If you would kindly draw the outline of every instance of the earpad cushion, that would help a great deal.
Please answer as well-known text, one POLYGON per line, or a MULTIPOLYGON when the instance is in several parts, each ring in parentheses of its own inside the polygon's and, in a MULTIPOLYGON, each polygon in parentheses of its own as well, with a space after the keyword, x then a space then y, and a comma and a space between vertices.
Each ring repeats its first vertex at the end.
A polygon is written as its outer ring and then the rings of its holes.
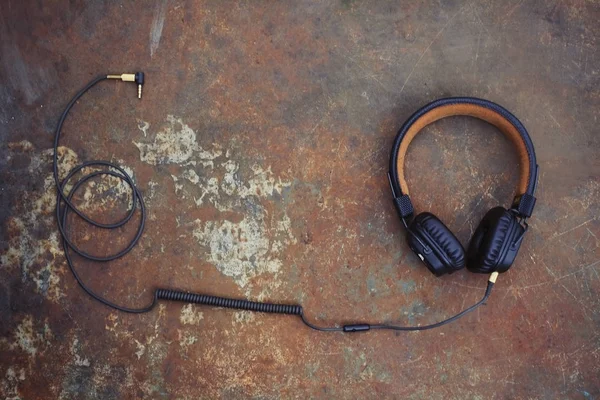
POLYGON ((488 273, 494 272, 501 261, 503 251, 506 247, 505 242, 514 236, 510 234, 511 226, 516 223, 515 216, 503 207, 495 207, 487 212, 474 233, 467 252, 467 267, 471 272, 488 273))
POLYGON ((450 263, 449 267, 455 271, 465 267, 465 253, 464 249, 456 237, 452 233, 437 217, 430 213, 425 212, 418 215, 411 224, 412 229, 421 234, 421 237, 425 237, 428 242, 433 241, 431 248, 440 250, 445 254, 446 258, 450 263))

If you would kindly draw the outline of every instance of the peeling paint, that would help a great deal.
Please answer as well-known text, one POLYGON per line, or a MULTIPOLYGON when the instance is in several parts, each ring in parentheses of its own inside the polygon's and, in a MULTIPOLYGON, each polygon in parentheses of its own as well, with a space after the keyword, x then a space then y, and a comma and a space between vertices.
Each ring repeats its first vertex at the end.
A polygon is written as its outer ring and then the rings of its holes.
POLYGON ((248 311, 236 311, 234 314, 234 318, 233 318, 236 323, 242 324, 246 324, 255 321, 256 313, 255 313, 248 311))
POLYGON ((73 358, 73 361, 74 365, 82 367, 89 367, 90 363, 89 359, 85 358, 82 358, 79 353, 81 350, 81 344, 80 344, 78 339, 73 337, 73 341, 71 345, 70 351, 73 358))
POLYGON ((33 150, 33 145, 30 141, 26 140, 21 140, 23 141, 15 142, 9 142, 7 146, 10 150, 23 152, 27 152, 31 150, 33 150))
POLYGON ((198 338, 192 334, 193 333, 187 331, 177 330, 178 334, 178 340, 179 344, 182 349, 186 350, 195 343, 198 342, 198 338))
POLYGON ((10 347, 14 349, 19 348, 28 354, 33 359, 39 352, 43 353, 49 344, 49 341, 52 337, 52 333, 47 323, 42 326, 34 325, 33 317, 31 315, 27 315, 17 327, 14 334, 15 340, 10 347))
POLYGON ((209 162, 223 154, 217 147, 211 151, 204 150, 197 141, 196 134, 192 129, 180 119, 168 114, 167 119, 167 124, 161 132, 156 133, 153 142, 134 142, 135 146, 140 150, 140 160, 152 165, 167 164, 179 164, 201 162, 209 162))
POLYGON ((147 137, 148 130, 150 127, 150 123, 147 122, 140 119, 137 119, 138 127, 139 130, 143 133, 144 137, 147 137))
POLYGON ((284 246, 295 242, 295 238, 291 235, 289 227, 289 218, 286 223, 269 226, 262 212, 253 216, 247 216, 241 221, 236 223, 226 220, 221 222, 213 221, 203 222, 199 220, 195 221, 196 227, 192 233, 201 245, 209 247, 209 261, 214 264, 219 271, 225 275, 233 278, 240 287, 246 287, 251 278, 264 273, 277 274, 283 264, 279 257, 284 246), (280 240, 271 239, 275 237, 280 240))
POLYGON ((184 325, 199 325, 201 320, 203 320, 204 317, 202 312, 196 310, 196 307, 192 304, 188 304, 183 306, 181 310, 180 317, 179 316, 180 322, 184 325))
POLYGON ((143 344, 136 339, 133 341, 135 341, 137 349, 136 348, 135 355, 137 356, 138 360, 141 359, 141 358, 145 352, 146 349, 144 344, 143 344))
MULTIPOLYGON (((37 291, 53 302, 58 302, 60 298, 64 296, 60 289, 60 278, 63 274, 66 263, 63 256, 58 234, 54 228, 55 223, 54 216, 56 201, 53 176, 51 170, 53 149, 47 149, 37 153, 30 143, 20 143, 20 145, 11 147, 13 157, 21 151, 28 151, 31 155, 27 171, 34 176, 45 175, 42 191, 32 191, 24 194, 22 200, 26 205, 22 214, 8 219, 6 227, 11 234, 6 251, 0 257, 0 263, 8 268, 20 267, 22 280, 31 281, 35 284, 37 291), (41 230, 49 233, 47 237, 38 237, 35 233, 41 230)), ((59 147, 58 152, 60 163, 59 176, 64 177, 78 162, 77 154, 72 150, 66 147, 59 147)))
POLYGON ((4 395, 4 399, 9 400, 20 400, 24 399, 19 395, 19 386, 20 382, 24 382, 26 378, 25 369, 21 368, 16 370, 13 366, 8 367, 5 375, 5 379, 2 380, 0 387, 0 394, 4 395))
MULTIPOLYGON (((58 302, 64 295, 61 291, 60 281, 66 266, 59 235, 55 228, 55 215, 56 197, 53 176, 51 170, 53 149, 47 149, 36 153, 29 143, 22 143, 18 146, 12 146, 13 150, 33 152, 27 171, 34 175, 46 174, 42 192, 33 191, 25 194, 23 200, 29 206, 23 207, 26 211, 18 217, 13 217, 8 220, 8 229, 12 232, 8 248, 0 257, 1 264, 14 267, 20 266, 23 281, 30 280, 35 283, 37 291, 53 302, 58 302), (43 229, 48 233, 48 237, 38 237, 33 233, 43 229)), ((114 206, 120 201, 127 206, 131 206, 130 188, 127 184, 115 177, 106 177, 97 181, 90 181, 83 192, 82 199, 78 204, 82 210, 95 210, 114 206)), ((80 163, 76 152, 62 145, 58 150, 59 160, 59 175, 62 179, 74 166, 80 163)), ((124 169, 134 177, 131 169, 125 165, 124 169)), ((70 190, 70 185, 67 185, 66 191, 70 190)))
POLYGON ((194 184, 198 184, 200 181, 200 179, 198 175, 193 169, 189 169, 184 172, 182 176, 189 181, 194 184))
POLYGON ((232 278, 241 287, 246 287, 252 278, 263 273, 277 274, 282 266, 280 255, 288 245, 298 243, 292 232, 289 217, 284 213, 278 218, 268 218, 263 203, 276 193, 280 193, 291 184, 273 176, 270 168, 264 169, 257 165, 252 166, 252 176, 246 180, 240 179, 238 173, 239 165, 231 159, 220 164, 224 169, 223 179, 220 185, 214 180, 208 182, 207 189, 196 203, 200 205, 204 199, 220 210, 224 211, 242 207, 248 210, 240 222, 224 221, 206 221, 196 220, 193 234, 200 244, 210 249, 209 261, 213 263, 221 273, 232 278))
MULTIPOLYGON (((267 215, 264 202, 268 202, 274 195, 283 193, 284 188, 291 186, 291 182, 285 181, 273 174, 270 166, 264 167, 258 164, 251 165, 245 179, 240 172, 240 163, 232 158, 232 152, 228 148, 224 155, 220 147, 214 145, 211 150, 207 150, 198 144, 196 132, 180 118, 168 115, 166 126, 156 134, 152 142, 134 142, 140 151, 141 160, 152 165, 163 164, 176 164, 181 167, 188 166, 170 174, 174 184, 175 193, 183 199, 191 197, 197 207, 211 205, 221 212, 242 209, 248 210, 240 222, 225 220, 203 221, 199 219, 195 220, 193 234, 198 243, 210 250, 210 260, 222 274, 233 278, 240 287, 247 287, 252 278, 261 274, 268 273, 276 275, 280 270, 282 263, 279 257, 288 245, 297 243, 296 239, 292 233, 289 218, 285 213, 276 218, 267 215), (198 174, 196 168, 202 168, 204 173, 198 174)), ((140 121, 140 128, 146 135, 149 124, 140 121)))

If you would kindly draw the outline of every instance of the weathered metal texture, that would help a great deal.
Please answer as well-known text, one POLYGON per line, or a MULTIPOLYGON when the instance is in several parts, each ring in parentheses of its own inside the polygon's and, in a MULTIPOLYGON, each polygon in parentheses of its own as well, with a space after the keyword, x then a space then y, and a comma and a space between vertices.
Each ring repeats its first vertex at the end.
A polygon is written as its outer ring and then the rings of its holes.
MULTIPOLYGON (((0 4, 0 133, 1 145, 0 398, 120 399, 125 398, 333 398, 514 399, 596 398, 600 395, 600 205, 600 134, 597 127, 600 107, 600 5, 595 1, 399 2, 156 2, 40 2, 8 0, 0 4), (303 304, 310 319, 321 322, 365 320, 423 324, 440 320, 481 297, 486 277, 462 272, 436 280, 411 253, 392 205, 386 175, 390 145, 399 126, 420 105, 446 95, 472 95, 499 102, 523 120, 535 143, 541 171, 537 210, 515 266, 500 278, 488 305, 457 323, 433 331, 418 333, 323 334, 306 329, 297 318, 218 310, 170 303, 141 316, 117 313, 93 301, 81 291, 65 265, 53 216, 54 195, 50 160, 53 132, 58 116, 73 93, 96 74, 146 71, 144 98, 138 102, 134 85, 105 81, 78 103, 66 123, 61 144, 65 167, 93 158, 117 161, 132 171, 150 210, 144 237, 132 254, 107 266, 76 260, 80 272, 95 290, 130 306, 148 303, 154 287, 163 286, 237 297, 303 304)), ((453 119, 438 122, 415 140, 408 158, 409 181, 416 209, 434 211, 466 243, 481 217, 491 206, 510 204, 518 169, 508 142, 492 128, 475 120, 453 119)), ((78 201, 94 216, 111 209, 114 218, 125 211, 127 191, 100 179, 83 191, 78 201)), ((79 244, 100 253, 124 243, 132 228, 115 237, 75 222, 72 229, 79 244)))

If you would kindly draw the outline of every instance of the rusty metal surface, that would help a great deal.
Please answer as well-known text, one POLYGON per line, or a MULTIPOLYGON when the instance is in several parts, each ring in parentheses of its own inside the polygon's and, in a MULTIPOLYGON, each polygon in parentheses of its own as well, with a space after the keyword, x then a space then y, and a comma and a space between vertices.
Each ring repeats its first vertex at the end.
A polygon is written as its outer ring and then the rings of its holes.
MULTIPOLYGON (((0 4, 0 227, 0 397, 13 399, 238 398, 587 399, 600 398, 600 203, 600 133, 597 126, 600 107, 600 5, 596 1, 418 2, 201 2, 165 0, 154 3, 8 1, 0 4), (425 324, 447 316, 481 297, 486 278, 462 272, 436 280, 407 249, 385 176, 390 145, 399 126, 419 106, 440 96, 472 95, 498 102, 514 112, 526 125, 536 146, 541 172, 537 210, 515 266, 500 278, 488 305, 457 323, 426 333, 323 334, 309 330, 296 318, 166 304, 145 315, 119 314, 89 299, 75 283, 61 253, 54 219, 50 156, 55 122, 71 95, 96 74, 146 71, 144 98, 138 102, 134 85, 105 81, 76 105, 64 129, 61 152, 65 167, 90 159, 114 160, 132 171, 150 210, 144 237, 132 254, 107 266, 77 260, 82 276, 98 291, 129 305, 145 305, 158 285, 200 292, 302 304, 310 318, 320 321, 383 320, 425 324)), ((408 158, 408 177, 416 209, 435 212, 465 244, 487 209, 510 202, 518 171, 509 143, 491 127, 473 120, 451 119, 438 122, 415 140, 408 158)), ((99 179, 78 196, 78 202, 93 215, 108 211, 116 218, 126 210, 126 188, 99 179)), ((75 222, 72 233, 83 247, 103 253, 125 242, 132 228, 115 237, 75 222)))

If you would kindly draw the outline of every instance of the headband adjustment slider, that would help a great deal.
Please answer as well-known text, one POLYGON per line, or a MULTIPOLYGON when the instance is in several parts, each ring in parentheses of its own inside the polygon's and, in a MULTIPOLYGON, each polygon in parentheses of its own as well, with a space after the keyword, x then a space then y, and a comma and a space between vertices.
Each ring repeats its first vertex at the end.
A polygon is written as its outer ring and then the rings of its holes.
POLYGON ((403 221, 413 215, 414 209, 411 201, 408 195, 406 194, 399 197, 394 197, 393 201, 396 208, 399 214, 403 221))
POLYGON ((523 194, 515 197, 512 204, 511 209, 515 210, 519 215, 525 218, 531 217, 536 201, 535 197, 527 193, 523 194))

